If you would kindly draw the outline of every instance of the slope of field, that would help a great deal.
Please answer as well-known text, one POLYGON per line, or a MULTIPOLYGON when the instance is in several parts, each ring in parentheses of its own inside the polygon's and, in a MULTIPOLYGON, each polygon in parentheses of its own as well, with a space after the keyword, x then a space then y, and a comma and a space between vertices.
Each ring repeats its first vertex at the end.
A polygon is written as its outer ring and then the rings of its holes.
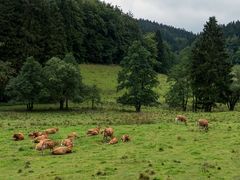
MULTIPOLYGON (((120 68, 117 66, 110 67, 95 65, 81 65, 81 70, 84 82, 88 84, 95 84, 102 89, 103 99, 103 106, 96 110, 90 110, 87 105, 71 104, 72 110, 61 112, 57 111, 57 105, 35 105, 36 110, 32 112, 24 112, 25 106, 0 106, 0 179, 81 179, 85 180, 94 179, 115 179, 120 180, 145 179, 240 179, 240 140, 239 136, 240 124, 239 122, 240 112, 224 112, 202 113, 182 112, 166 110, 160 107, 152 108, 144 107, 142 113, 134 113, 132 108, 116 105, 115 98, 117 95, 115 90, 117 73, 120 68), (74 131, 78 133, 80 137, 74 141, 73 153, 62 156, 53 156, 47 149, 43 156, 34 149, 34 144, 27 136, 28 133, 36 130, 43 130, 50 127, 57 127, 60 129, 58 133, 49 137, 59 142, 66 137, 69 133, 74 131), (86 136, 87 129, 98 126, 103 127, 110 126, 114 128, 116 137, 120 139, 121 135, 125 134, 129 134, 131 138, 131 142, 125 144, 121 142, 115 145, 110 145, 102 142, 102 135, 91 137, 86 136), (210 122, 210 127, 208 132, 199 129, 196 125, 196 120, 200 118, 207 118, 210 122), (185 114, 188 118, 188 125, 178 124, 174 121, 176 114, 185 114), (19 142, 12 141, 12 135, 16 132, 23 132, 26 140, 19 142)), ((159 76, 161 83, 157 91, 162 95, 164 95, 168 87, 165 76, 159 76)))

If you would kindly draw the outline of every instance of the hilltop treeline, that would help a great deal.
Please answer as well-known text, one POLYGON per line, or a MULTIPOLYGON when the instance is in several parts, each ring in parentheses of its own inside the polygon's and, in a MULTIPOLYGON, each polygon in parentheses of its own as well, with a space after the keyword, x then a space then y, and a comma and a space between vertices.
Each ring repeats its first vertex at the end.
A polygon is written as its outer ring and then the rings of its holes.
POLYGON ((169 44, 171 48, 174 52, 178 52, 183 49, 187 46, 191 45, 191 43, 195 40, 196 36, 196 35, 183 29, 176 28, 174 27, 161 24, 147 20, 142 19, 138 19, 138 24, 143 33, 155 32, 159 30, 161 32, 162 38, 165 41, 169 44))
POLYGON ((0 60, 12 62, 15 68, 19 70, 27 57, 34 56, 42 65, 50 58, 54 56, 61 58, 68 52, 72 52, 79 63, 83 62, 90 63, 103 63, 107 64, 114 63, 119 63, 123 57, 126 50, 132 41, 139 39, 141 35, 137 22, 128 14, 124 14, 120 9, 96 0, 21 0, 9 1, 1 0, 0 7, 0 60))
POLYGON ((223 31, 226 38, 226 45, 231 59, 234 65, 235 64, 240 64, 240 21, 235 21, 237 22, 232 22, 226 25, 223 25, 223 31))

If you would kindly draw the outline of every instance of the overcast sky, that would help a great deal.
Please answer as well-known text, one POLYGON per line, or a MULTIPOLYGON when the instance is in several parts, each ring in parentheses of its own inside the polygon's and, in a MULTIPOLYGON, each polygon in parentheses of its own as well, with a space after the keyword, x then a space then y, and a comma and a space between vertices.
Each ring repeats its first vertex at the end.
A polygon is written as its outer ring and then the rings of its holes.
POLYGON ((157 22, 185 29, 196 33, 202 31, 203 26, 210 16, 216 16, 219 23, 224 24, 228 23, 232 21, 240 19, 240 0, 103 0, 106 2, 110 3, 114 5, 118 5, 124 12, 132 12, 135 18, 141 18, 158 21, 157 22))

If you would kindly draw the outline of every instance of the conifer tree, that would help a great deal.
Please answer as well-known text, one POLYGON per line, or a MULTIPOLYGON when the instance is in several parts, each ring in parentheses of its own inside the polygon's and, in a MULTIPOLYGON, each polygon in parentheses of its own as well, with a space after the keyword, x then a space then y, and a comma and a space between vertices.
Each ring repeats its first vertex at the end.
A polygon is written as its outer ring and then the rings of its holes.
POLYGON ((209 20, 204 27, 203 33, 201 34, 194 47, 192 51, 193 57, 192 56, 191 75, 192 87, 194 98, 194 110, 197 110, 199 108, 205 111, 211 111, 213 106, 215 106, 216 102, 220 101, 221 97, 228 88, 229 83, 231 79, 230 75, 231 69, 231 64, 229 61, 228 56, 225 50, 225 43, 221 27, 217 23, 216 17, 210 17, 209 20))

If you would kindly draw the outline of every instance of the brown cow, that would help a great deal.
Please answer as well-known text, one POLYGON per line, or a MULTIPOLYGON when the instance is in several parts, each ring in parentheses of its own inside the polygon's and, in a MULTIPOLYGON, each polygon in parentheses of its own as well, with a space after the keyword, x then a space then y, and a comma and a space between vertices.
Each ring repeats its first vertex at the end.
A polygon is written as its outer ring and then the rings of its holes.
POLYGON ((62 141, 61 145, 64 146, 72 148, 73 146, 73 140, 71 139, 66 139, 62 141))
POLYGON ((69 153, 73 152, 72 151, 72 148, 71 147, 61 146, 62 147, 57 147, 53 149, 52 154, 55 155, 63 155, 69 153))
POLYGON ((70 133, 67 137, 67 139, 70 139, 75 140, 73 139, 78 138, 78 136, 76 132, 74 132, 70 133))
POLYGON ((103 135, 103 140, 107 140, 108 137, 113 138, 114 131, 113 128, 105 128, 103 132, 102 131, 103 135))
POLYGON ((13 139, 16 141, 19 141, 24 140, 24 137, 23 133, 17 133, 13 135, 13 139))
POLYGON ((41 140, 48 139, 48 134, 44 134, 40 136, 39 136, 35 138, 34 138, 33 142, 35 143, 39 143, 41 140))
POLYGON ((47 134, 44 132, 33 132, 28 135, 31 139, 33 139, 39 136, 47 134))
POLYGON ((175 119, 177 123, 180 122, 185 123, 183 124, 187 125, 187 120, 186 116, 181 115, 177 115, 175 119))
POLYGON ((48 128, 50 129, 46 129, 45 132, 48 134, 54 134, 60 129, 56 128, 48 128))
POLYGON ((204 128, 206 130, 208 130, 209 124, 208 120, 206 119, 199 119, 197 123, 199 127, 204 128))
POLYGON ((130 139, 129 135, 123 135, 121 138, 121 139, 123 142, 127 142, 131 140, 130 139))
POLYGON ((43 154, 43 150, 48 149, 52 150, 58 143, 55 142, 49 139, 43 139, 45 140, 41 140, 35 147, 35 149, 42 152, 42 156, 43 154))
POLYGON ((118 139, 115 137, 111 139, 109 143, 109 144, 114 145, 112 144, 117 144, 118 143, 118 139))
POLYGON ((91 136, 98 135, 100 131, 100 127, 95 128, 91 129, 90 128, 87 132, 87 135, 91 136))

